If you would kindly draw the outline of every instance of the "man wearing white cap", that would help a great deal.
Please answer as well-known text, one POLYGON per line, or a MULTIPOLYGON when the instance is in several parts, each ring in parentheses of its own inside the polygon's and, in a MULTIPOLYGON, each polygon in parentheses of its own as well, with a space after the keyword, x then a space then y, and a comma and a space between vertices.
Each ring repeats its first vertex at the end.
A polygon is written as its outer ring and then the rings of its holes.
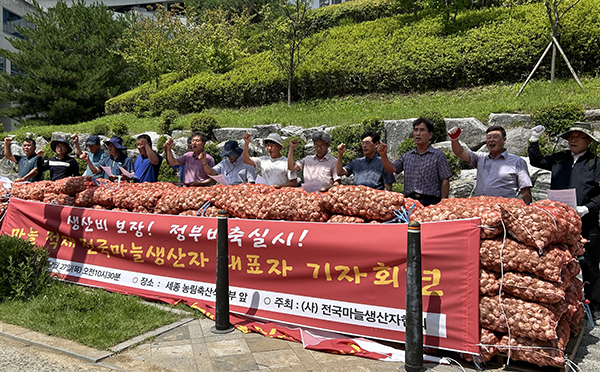
POLYGON ((288 171, 288 165, 287 158, 283 157, 280 152, 283 147, 283 140, 277 133, 271 133, 262 141, 268 153, 268 156, 254 157, 249 157, 249 146, 251 139, 251 133, 246 133, 243 137, 245 144, 242 155, 243 162, 254 167, 260 171, 262 177, 266 180, 267 184, 277 188, 286 187, 293 187, 297 186, 296 171, 288 171))
POLYGON ((585 287, 586 298, 590 300, 595 317, 600 316, 600 274, 599 270, 600 254, 600 229, 599 224, 600 202, 600 166, 594 151, 588 147, 594 142, 599 142, 594 138, 591 124, 582 122, 575 122, 567 131, 558 135, 568 141, 570 149, 544 157, 540 150, 538 141, 545 129, 542 125, 533 128, 528 149, 528 153, 531 165, 551 171, 551 189, 575 189, 577 202, 576 211, 581 218, 582 226, 582 236, 590 241, 584 245, 585 250, 584 259, 581 266, 585 287))

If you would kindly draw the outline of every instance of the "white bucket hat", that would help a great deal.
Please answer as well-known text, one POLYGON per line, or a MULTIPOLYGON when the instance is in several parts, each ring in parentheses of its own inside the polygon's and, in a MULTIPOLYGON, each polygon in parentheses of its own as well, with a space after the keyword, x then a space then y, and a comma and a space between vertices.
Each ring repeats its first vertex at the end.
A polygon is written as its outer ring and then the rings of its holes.
POLYGON ((283 146, 283 140, 281 136, 276 133, 270 133, 267 137, 263 139, 263 145, 268 141, 274 142, 280 145, 281 146, 283 146))

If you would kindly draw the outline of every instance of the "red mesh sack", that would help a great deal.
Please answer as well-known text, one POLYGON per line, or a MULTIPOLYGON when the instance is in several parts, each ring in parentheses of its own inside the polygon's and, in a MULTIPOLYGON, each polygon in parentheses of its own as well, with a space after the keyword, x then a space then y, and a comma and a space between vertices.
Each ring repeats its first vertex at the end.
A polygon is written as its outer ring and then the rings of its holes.
POLYGON ((132 187, 139 189, 158 189, 163 190, 178 189, 179 187, 172 183, 168 182, 144 182, 142 183, 135 183, 129 184, 131 188, 132 187))
POLYGON ((580 240, 581 228, 581 223, 578 217, 574 217, 571 208, 561 203, 546 201, 523 207, 502 205, 502 216, 505 222, 507 229, 511 235, 524 244, 541 249, 553 243, 559 243, 575 244, 580 240))
POLYGON ((495 272, 484 268, 480 268, 479 285, 479 293, 485 295, 491 296, 498 295, 500 290, 500 283, 498 280, 500 277, 500 273, 495 272))
POLYGON ((394 210, 400 210, 404 205, 404 196, 400 193, 378 190, 363 186, 335 186, 328 191, 323 198, 323 206, 333 214, 340 214, 350 216, 357 216, 367 220, 389 221, 395 217, 394 210))
POLYGON ((259 210, 268 193, 264 191, 269 190, 277 190, 269 185, 268 188, 259 188, 249 187, 250 184, 243 184, 241 185, 229 186, 216 189, 211 196, 210 202, 220 209, 224 209, 233 217, 248 219, 256 219, 259 210))
POLYGON ((53 181, 40 181, 33 183, 23 183, 13 184, 11 192, 11 197, 27 200, 33 200, 42 201, 44 198, 44 194, 49 186, 53 188, 53 181))
POLYGON ((256 214, 259 219, 272 220, 302 221, 321 222, 326 222, 329 218, 329 214, 322 204, 322 197, 316 193, 309 193, 301 188, 290 188, 286 187, 266 195, 261 207, 256 214))
POLYGON ((576 211, 566 204, 556 201, 547 199, 533 202, 532 205, 544 208, 545 207, 550 207, 545 209, 551 212, 555 218, 561 220, 560 223, 565 225, 564 229, 558 230, 561 233, 560 240, 555 243, 573 244, 579 241, 579 235, 581 232, 581 220, 576 211), (553 208, 559 208, 557 210, 553 208))
POLYGON ((352 216, 338 215, 334 215, 330 217, 330 219, 326 222, 333 223, 364 223, 367 222, 363 219, 359 217, 352 216))
POLYGON ((137 207, 142 207, 147 211, 153 211, 157 203, 161 199, 165 192, 163 189, 159 188, 144 189, 135 187, 128 187, 126 188, 122 188, 114 192, 113 197, 113 202, 116 207, 128 209, 133 211, 137 209, 143 211, 137 207))
POLYGON ((111 206, 101 205, 97 204, 99 205, 92 205, 91 207, 92 209, 103 210, 112 210, 112 208, 111 206))
POLYGON ((211 206, 204 211, 203 215, 201 210, 199 214, 197 210, 189 210, 179 213, 179 215, 191 216, 204 217, 218 217, 218 213, 220 209, 214 206, 211 206))
POLYGON ((89 207, 95 204, 94 201, 94 192, 100 187, 94 187, 87 189, 77 194, 76 199, 75 205, 79 206, 80 207, 89 207))
POLYGON ((504 346, 498 346, 499 351, 506 353, 510 358, 527 362, 541 366, 560 366, 564 364, 564 359, 563 352, 555 348, 552 343, 543 341, 530 339, 525 337, 511 337, 510 344, 509 342, 508 335, 504 335, 499 343, 504 346))
POLYGON ((509 326, 511 334, 515 336, 526 337, 541 340, 554 340, 558 338, 556 329, 563 312, 560 311, 567 308, 553 305, 544 306, 540 304, 529 302, 516 298, 501 296, 501 306, 498 296, 494 297, 480 296, 480 301, 479 305, 480 313, 480 326, 497 332, 507 333, 509 326))
POLYGON ((535 276, 528 274, 509 272, 505 272, 503 278, 503 290, 508 293, 523 300, 544 303, 553 304, 565 299, 565 293, 562 283, 546 281, 535 276))
POLYGON ((483 346, 480 346, 480 354, 476 356, 469 354, 463 354, 464 359, 470 362, 476 361, 478 363, 483 363, 489 361, 495 355, 499 352, 497 346, 500 342, 500 338, 493 332, 484 328, 480 328, 480 344, 483 346))
POLYGON ((172 189, 165 191, 163 195, 157 203, 154 209, 155 213, 164 214, 178 214, 186 210, 198 210, 208 201, 210 201, 212 192, 221 186, 214 186, 212 187, 191 187, 172 189))
POLYGON ((505 239, 503 244, 503 239, 495 239, 493 240, 482 240, 480 248, 480 261, 481 265, 490 270, 500 272, 503 264, 503 270, 508 271, 527 272, 547 280, 557 282, 561 282, 562 278, 561 272, 573 258, 569 252, 554 248, 545 249, 540 256, 537 249, 521 244, 510 239, 505 239), (502 252, 502 262, 499 260, 502 252))
POLYGON ((43 202, 49 204, 66 205, 71 206, 75 206, 76 204, 76 200, 74 196, 64 194, 46 193, 45 193, 43 202))

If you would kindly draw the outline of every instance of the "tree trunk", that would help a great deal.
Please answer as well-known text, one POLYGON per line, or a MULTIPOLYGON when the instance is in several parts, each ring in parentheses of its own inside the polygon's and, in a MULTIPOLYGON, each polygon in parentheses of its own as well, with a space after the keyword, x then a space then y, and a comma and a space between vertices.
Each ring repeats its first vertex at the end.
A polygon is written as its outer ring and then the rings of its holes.
POLYGON ((290 54, 288 79, 288 107, 291 106, 291 89, 294 72, 294 67, 293 69, 294 63, 294 51, 293 46, 294 45, 290 46, 289 54, 290 54))
POLYGON ((413 0, 413 9, 414 21, 417 22, 418 20, 418 14, 417 16, 418 7, 416 1, 417 0, 413 0))
POLYGON ((552 49, 551 69, 551 82, 553 85, 555 81, 556 65, 556 55, 557 51, 556 46, 553 42, 552 49))

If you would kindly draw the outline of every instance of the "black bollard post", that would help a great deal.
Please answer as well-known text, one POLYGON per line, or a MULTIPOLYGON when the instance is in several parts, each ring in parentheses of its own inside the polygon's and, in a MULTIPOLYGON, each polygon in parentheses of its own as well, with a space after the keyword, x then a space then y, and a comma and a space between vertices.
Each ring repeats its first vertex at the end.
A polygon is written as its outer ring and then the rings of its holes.
POLYGON ((229 324, 229 281, 228 258, 228 223, 227 212, 221 209, 218 213, 217 238, 216 273, 216 289, 215 312, 215 324, 211 329, 212 333, 222 334, 231 332, 235 329, 229 324))
POLYGON ((420 234, 420 223, 413 221, 408 224, 407 251, 406 304, 406 322, 405 345, 405 371, 410 372, 421 372, 423 369, 423 350, 422 305, 421 253, 420 234))

